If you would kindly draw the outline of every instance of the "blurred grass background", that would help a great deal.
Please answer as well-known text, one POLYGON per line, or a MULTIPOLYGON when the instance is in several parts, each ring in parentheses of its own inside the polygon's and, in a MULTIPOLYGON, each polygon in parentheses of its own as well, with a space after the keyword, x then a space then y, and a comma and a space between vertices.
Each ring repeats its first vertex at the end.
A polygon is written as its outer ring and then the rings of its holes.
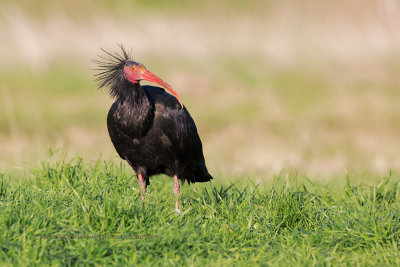
POLYGON ((11 171, 24 170, 46 159, 48 147, 59 151, 58 157, 72 157, 79 154, 88 159, 119 160, 109 139, 106 127, 106 115, 112 102, 106 91, 97 91, 93 76, 95 66, 90 60, 95 58, 102 48, 116 52, 118 42, 131 49, 135 59, 168 82, 178 93, 196 121, 203 143, 206 159, 212 173, 220 177, 230 178, 244 175, 262 178, 285 167, 318 177, 329 177, 346 169, 358 173, 386 173, 390 169, 399 170, 400 166, 400 30, 400 4, 397 0, 331 1, 239 1, 188 1, 93 1, 10 1, 0 0, 0 169, 11 171))

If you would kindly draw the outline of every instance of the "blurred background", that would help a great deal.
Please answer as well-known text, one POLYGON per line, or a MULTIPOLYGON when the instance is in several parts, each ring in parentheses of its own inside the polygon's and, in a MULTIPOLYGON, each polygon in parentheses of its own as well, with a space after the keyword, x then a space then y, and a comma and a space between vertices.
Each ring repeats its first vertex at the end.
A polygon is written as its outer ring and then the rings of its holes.
POLYGON ((150 0, 124 1, 27 0, 10 1, 0 0, 0 169, 11 172, 35 167, 48 158, 48 148, 55 150, 58 158, 68 158, 78 155, 88 160, 102 159, 120 162, 109 139, 106 127, 106 116, 112 101, 106 91, 96 90, 94 65, 91 61, 100 53, 100 48, 118 52, 117 43, 121 43, 131 50, 135 60, 144 64, 148 69, 168 82, 178 93, 196 121, 203 143, 206 160, 210 170, 215 176, 226 178, 243 176, 263 178, 284 168, 293 169, 316 178, 330 177, 346 170, 354 172, 386 173, 391 169, 400 169, 400 2, 396 0, 297 1, 235 0, 172 1, 150 0))

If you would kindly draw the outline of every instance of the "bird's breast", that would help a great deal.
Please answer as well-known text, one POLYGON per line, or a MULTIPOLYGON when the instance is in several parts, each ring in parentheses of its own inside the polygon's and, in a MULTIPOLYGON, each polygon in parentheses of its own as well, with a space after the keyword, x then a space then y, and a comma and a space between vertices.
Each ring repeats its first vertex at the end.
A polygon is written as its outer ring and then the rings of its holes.
POLYGON ((154 113, 152 109, 142 107, 126 101, 127 102, 117 102, 115 108, 110 110, 109 118, 116 127, 132 138, 134 144, 139 144, 142 137, 145 136, 151 127, 154 116, 154 113))

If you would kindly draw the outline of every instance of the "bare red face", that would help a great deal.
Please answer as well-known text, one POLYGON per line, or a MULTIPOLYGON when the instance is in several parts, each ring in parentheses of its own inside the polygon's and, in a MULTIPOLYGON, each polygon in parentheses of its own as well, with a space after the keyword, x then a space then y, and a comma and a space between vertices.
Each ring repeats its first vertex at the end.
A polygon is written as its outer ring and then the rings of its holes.
POLYGON ((160 85, 166 89, 178 100, 182 107, 183 107, 183 105, 179 97, 175 91, 174 91, 170 85, 163 81, 163 80, 146 69, 145 66, 139 63, 132 61, 127 61, 125 66, 124 67, 124 74, 126 78, 127 79, 131 82, 136 84, 140 82, 140 80, 145 80, 156 83, 160 85))

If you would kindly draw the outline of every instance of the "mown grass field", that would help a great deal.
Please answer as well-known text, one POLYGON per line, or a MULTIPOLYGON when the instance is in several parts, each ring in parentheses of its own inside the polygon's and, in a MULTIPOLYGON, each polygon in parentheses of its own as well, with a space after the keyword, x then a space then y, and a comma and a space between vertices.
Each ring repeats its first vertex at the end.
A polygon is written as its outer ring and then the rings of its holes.
POLYGON ((336 265, 359 266, 398 266, 400 262, 398 251, 400 243, 400 194, 398 173, 376 178, 379 182, 373 185, 364 185, 353 181, 358 179, 349 175, 338 178, 346 182, 344 186, 316 184, 296 176, 286 177, 284 170, 273 177, 274 182, 269 184, 255 184, 249 176, 237 184, 224 182, 217 178, 212 183, 183 186, 181 195, 182 215, 178 216, 174 210, 174 196, 172 192, 172 180, 163 176, 152 178, 145 202, 141 202, 136 177, 121 164, 102 162, 89 163, 77 158, 68 162, 44 161, 41 168, 33 170, 34 179, 10 180, 6 174, 0 174, 0 265, 60 265, 173 265, 233 265, 328 266, 336 265))

